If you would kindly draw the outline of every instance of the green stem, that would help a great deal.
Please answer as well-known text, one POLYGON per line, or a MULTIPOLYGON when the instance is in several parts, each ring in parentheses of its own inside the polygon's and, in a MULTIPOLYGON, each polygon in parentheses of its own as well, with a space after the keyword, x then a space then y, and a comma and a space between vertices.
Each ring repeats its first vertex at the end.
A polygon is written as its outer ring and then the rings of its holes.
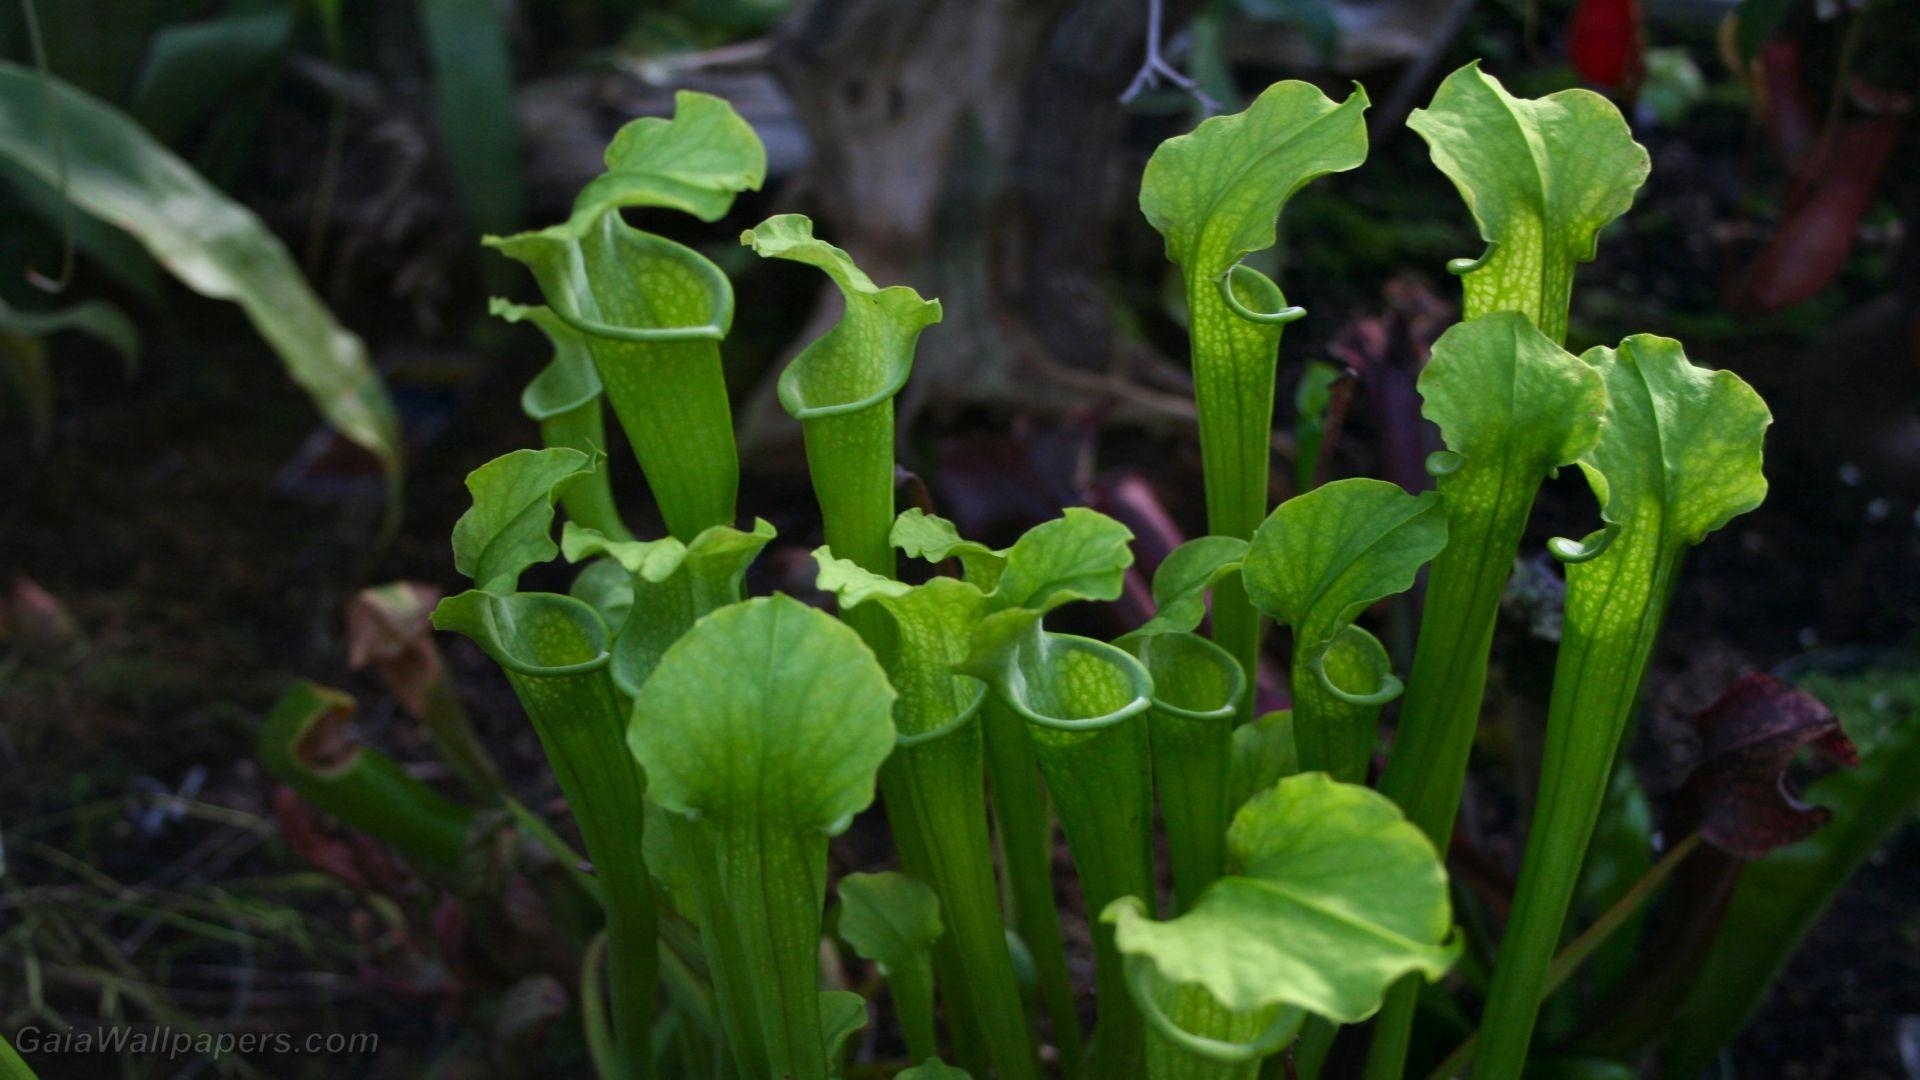
POLYGON ((1563 346, 1567 335, 1575 260, 1562 254, 1543 254, 1544 244, 1490 242, 1486 251, 1475 260, 1453 260, 1447 269, 1463 279, 1462 322, 1493 312, 1518 311, 1526 315, 1545 336, 1563 346))
POLYGON ((889 540, 895 514, 894 453, 894 419, 891 399, 858 411, 803 419, 803 432, 810 476, 822 514, 826 542, 836 556, 850 560, 864 569, 892 578, 896 576, 896 557, 889 540))
MULTIPOLYGON (((895 513, 893 403, 888 397, 857 411, 803 416, 802 425, 810 477, 821 512, 827 545, 837 557, 848 559, 864 569, 889 578, 897 578, 897 559, 889 538, 895 513)), ((871 605, 842 612, 842 618, 882 657, 887 656, 886 616, 871 605)))
MULTIPOLYGON (((984 787, 984 749, 977 700, 960 711, 956 727, 897 749, 881 769, 881 791, 907 873, 927 883, 938 897, 952 955, 943 958, 941 980, 950 1013, 956 1009, 975 1022, 1001 1077, 1036 1077, 1037 1073, 1032 1042, 1006 940, 994 874, 984 787)), ((931 734, 931 725, 921 723, 916 731, 901 730, 908 737, 931 734)), ((922 713, 921 720, 939 719, 922 713)))
MULTIPOLYGON (((607 450, 603 401, 604 389, 586 336, 549 307, 515 306, 497 298, 489 305, 492 313, 511 322, 527 321, 539 328, 553 346, 553 356, 547 367, 532 379, 521 395, 522 412, 539 424, 545 446, 571 448, 593 458, 607 450)), ((574 480, 563 494, 562 501, 569 518, 614 540, 632 540, 612 496, 608 467, 603 459, 591 475, 574 480)))
POLYGON ((1070 1078, 1078 1074, 1084 1051, 1056 900, 1052 888, 1052 817, 1041 781, 1037 757, 1023 719, 996 695, 990 695, 982 710, 993 813, 1015 925, 1033 961, 1040 1000, 1050 1019, 1063 1073, 1070 1078))
POLYGON ((582 1025, 590 1061, 599 1080, 616 1080, 621 1074, 621 1058, 615 1039, 609 1030, 608 1017, 604 1007, 607 934, 603 932, 594 937, 587 947, 581 963, 579 992, 582 1014, 582 1025))
POLYGON ((1681 552, 1662 550, 1662 538, 1656 530, 1639 530, 1615 540, 1605 555, 1569 568, 1566 622, 1549 711, 1540 786, 1511 914, 1500 948, 1481 1027, 1483 1038, 1475 1075, 1497 1078, 1518 1077, 1524 1067, 1540 1003, 1545 998, 1548 974, 1589 841, 1603 805, 1607 782, 1660 628, 1681 552))
MULTIPOLYGON (((978 705, 953 700, 953 683, 940 656, 936 677, 895 681, 908 689, 895 710, 900 733, 908 739, 882 768, 880 782, 888 817, 907 870, 935 890, 949 934, 934 951, 953 1030, 979 1032, 980 1039, 957 1040, 963 1057, 984 1047, 1005 1078, 1036 1076, 1033 1049, 998 909, 983 785, 984 754, 979 726, 971 719, 978 705)), ((889 579, 896 576, 896 555, 890 541, 895 505, 893 397, 899 381, 830 387, 841 394, 819 393, 832 375, 851 374, 860 351, 841 351, 831 338, 799 358, 786 386, 788 407, 801 419, 809 470, 832 554, 889 579), (810 387, 825 404, 800 405, 810 387), (839 399, 852 389, 866 392, 850 402, 839 399)), ((887 616, 875 605, 844 610, 841 615, 889 665, 927 663, 891 633, 887 616)), ((895 362, 868 374, 903 374, 912 354, 909 335, 895 362)), ((927 1016, 928 1053, 915 1049, 916 1061, 934 1055, 931 1014, 927 1016)), ((854 307, 845 326, 866 326, 865 308, 854 307)), ((864 303, 857 292, 848 303, 864 303)))
POLYGON ((1309 1017, 1293 1050, 1294 1074, 1300 1080, 1317 1080, 1339 1032, 1339 1026, 1321 1017, 1309 1017))
POLYGON ((668 1018, 679 1025, 675 1034, 682 1060, 682 1075, 701 1076, 732 1076, 730 1067, 722 1064, 725 1059, 725 1038, 714 1010, 712 991, 703 973, 697 970, 663 939, 660 955, 662 980, 670 1003, 668 1018))
MULTIPOLYGON (((1141 715, 1151 706, 1152 678, 1132 656, 1110 645, 1089 639, 1039 632, 1016 660, 1021 677, 1000 688, 1011 706, 1027 721, 1039 764, 1060 815, 1088 911, 1102 911, 1114 900, 1133 896, 1150 902, 1155 893, 1151 846, 1151 791, 1147 726, 1141 715)), ((1143 1067, 1144 1031, 1126 984, 1123 961, 1110 924, 1098 923, 1094 929, 1097 998, 1100 1010, 1091 1072, 1098 1076, 1137 1076, 1143 1067)))
POLYGON ((915 1064, 939 1056, 939 1049, 934 1018, 935 989, 932 965, 923 962, 889 970, 886 977, 889 991, 911 1059, 915 1064))
MULTIPOLYGON (((1542 993, 1544 997, 1554 993, 1604 944, 1651 899, 1652 895, 1667 882, 1676 868, 1700 845, 1701 835, 1695 831, 1675 845, 1608 909, 1552 960, 1542 993)), ((1444 1080, 1458 1075, 1473 1058, 1479 1038, 1479 1031, 1467 1036, 1429 1076, 1429 1080, 1444 1080)))
MULTIPOLYGON (((1432 562, 1406 697, 1400 708, 1400 724, 1380 787, 1444 853, 1450 844, 1483 701, 1489 657, 1500 603, 1539 482, 1511 475, 1512 470, 1484 470, 1467 467, 1439 477, 1435 483, 1448 512, 1449 543, 1432 562)), ((1374 1028, 1365 1071, 1368 1080, 1398 1080, 1404 1070, 1419 987, 1418 976, 1408 976, 1393 987, 1374 1028)))
POLYGON ((1189 909, 1202 891, 1225 871, 1225 834, 1229 823, 1228 778, 1234 718, 1247 689, 1245 677, 1236 661, 1219 646, 1191 634, 1165 634, 1122 642, 1144 663, 1153 678, 1154 698, 1148 721, 1153 774, 1171 862, 1176 913, 1189 909))
MULTIPOLYGON (((750 819, 715 828, 712 838, 715 871, 706 882, 719 890, 705 899, 704 909, 726 906, 751 980, 748 990, 760 1023, 757 1035, 769 1075, 804 1080, 826 1080, 830 1070, 823 1037, 818 966, 821 921, 825 899, 826 835, 803 836, 750 819), (795 881, 805 881, 805 889, 794 889, 795 881)), ((746 1018, 736 1018, 734 1030, 751 1031, 746 1018)))
MULTIPOLYGON (((1282 323, 1296 317, 1275 282, 1251 268, 1236 264, 1223 279, 1187 279, 1186 286, 1209 533, 1248 540, 1267 515, 1276 374, 1282 323)), ((1261 632, 1260 618, 1236 578, 1220 582, 1214 590, 1213 638, 1234 657, 1251 679, 1257 674, 1261 632)), ((1240 703, 1238 723, 1252 719, 1252 694, 1240 703)))
POLYGON ((762 1017, 762 1002, 754 990, 757 974, 748 957, 734 908, 728 903, 725 885, 720 876, 714 844, 702 828, 677 814, 668 814, 677 850, 693 878, 699 911, 699 933, 726 1045, 745 1077, 773 1076, 763 1034, 769 1027, 762 1017))
POLYGON ((597 613, 580 601, 554 594, 527 593, 490 598, 481 623, 461 626, 502 667, 533 726, 577 824, 604 894, 614 1035, 624 1077, 651 1074, 650 1038, 658 970, 656 914, 643 845, 645 779, 626 744, 626 710, 610 676, 609 634, 597 613))

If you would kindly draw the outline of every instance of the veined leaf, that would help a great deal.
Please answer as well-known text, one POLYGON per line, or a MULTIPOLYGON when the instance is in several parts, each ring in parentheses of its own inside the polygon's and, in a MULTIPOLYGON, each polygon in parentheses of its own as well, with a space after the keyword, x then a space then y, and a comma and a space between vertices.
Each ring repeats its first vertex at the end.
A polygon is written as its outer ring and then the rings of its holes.
POLYGON ((1435 492, 1412 496, 1394 484, 1356 477, 1331 483, 1283 503, 1257 531, 1241 571, 1254 605, 1294 630, 1292 677, 1294 730, 1302 769, 1334 772, 1354 780, 1351 747, 1371 745, 1371 738, 1355 738, 1352 730, 1400 692, 1400 681, 1387 672, 1380 681, 1356 688, 1334 681, 1375 655, 1353 620, 1372 603, 1411 587, 1419 568, 1447 545, 1447 520, 1435 492), (1337 643, 1353 650, 1335 657, 1337 643), (1351 707, 1372 708, 1373 713, 1353 713, 1351 707))
POLYGON ((1451 542, 1434 560, 1396 751, 1381 787, 1440 845, 1450 836, 1474 731, 1480 715, 1489 652, 1500 598, 1538 489, 1551 470, 1574 462, 1594 448, 1607 407, 1606 387, 1598 369, 1558 347, 1519 312, 1495 312, 1452 327, 1436 342, 1419 380, 1424 416, 1438 425, 1448 448, 1431 463, 1451 542))
POLYGON ((1459 465, 1440 478, 1450 518, 1461 516, 1460 504, 1494 495, 1480 488, 1467 489, 1452 476, 1493 475, 1509 470, 1536 485, 1554 468, 1572 464, 1596 444, 1607 409, 1607 391, 1598 370, 1557 346, 1518 311, 1489 314, 1451 327, 1436 343, 1418 382, 1423 415, 1439 427, 1448 450, 1460 458, 1459 465))
POLYGON ((894 747, 893 690, 871 652, 846 625, 789 597, 777 595, 726 607, 703 618, 667 651, 637 698, 627 737, 658 805, 684 819, 676 837, 697 871, 703 937, 716 968, 716 986, 733 1049, 754 1072, 819 1080, 829 1073, 816 959, 825 891, 826 842, 873 800, 877 770, 894 747))
POLYGON ((1370 102, 1359 86, 1346 101, 1337 105, 1309 83, 1288 80, 1270 85, 1244 112, 1205 120, 1191 133, 1163 141, 1151 158, 1142 179, 1141 207, 1149 222, 1166 238, 1167 254, 1192 279, 1212 280, 1225 273, 1246 254, 1273 246, 1276 240, 1275 221, 1286 201, 1309 181, 1321 175, 1353 169, 1365 159, 1366 143, 1362 114, 1370 102))
POLYGON ((941 318, 941 306, 902 285, 880 289, 843 250, 813 237, 812 221, 801 215, 778 215, 743 233, 740 240, 761 256, 798 262, 820 268, 841 291, 844 306, 839 321, 801 351, 782 372, 777 387, 780 402, 802 425, 812 486, 821 509, 827 542, 839 555, 871 570, 891 575, 897 561, 888 537, 895 520, 895 488, 893 400, 909 377, 920 332, 941 318))
POLYGON ((1627 531, 1650 524, 1656 515, 1661 525, 1660 541, 1668 550, 1695 544, 1736 516, 1757 507, 1768 492, 1761 466, 1764 431, 1773 418, 1761 398, 1733 372, 1703 369, 1689 362, 1679 341, 1645 334, 1625 338, 1618 350, 1595 348, 1582 357, 1605 377, 1609 402, 1607 422, 1594 448, 1580 463, 1601 502, 1603 518, 1627 531))
POLYGON ((1113 600, 1123 591, 1125 570, 1132 565, 1131 532, 1117 520, 1083 507, 1067 507, 1061 516, 1032 527, 1007 549, 995 551, 979 543, 962 539, 949 521, 913 508, 901 514, 892 530, 893 543, 909 555, 935 562, 958 556, 967 570, 967 580, 987 592, 992 612, 1042 614, 1066 603, 1083 600, 1113 600))
MULTIPOLYGON (((1366 155, 1365 92, 1358 88, 1338 106, 1306 82, 1281 82, 1269 87, 1242 113, 1205 120, 1190 134, 1164 141, 1151 157, 1142 179, 1141 208, 1165 240, 1168 257, 1180 266, 1184 283, 1205 484, 1208 532, 1248 540, 1267 512, 1277 357, 1283 326, 1305 315, 1304 309, 1289 306, 1278 285, 1240 259, 1276 243, 1276 220, 1289 197, 1312 178, 1357 167, 1366 155)), ((1257 671, 1261 623, 1237 580, 1221 580, 1215 598, 1214 637, 1247 672, 1257 671)), ((1250 706, 1243 706, 1241 720, 1250 719, 1250 706)))
POLYGON ((973 715, 982 689, 979 680, 957 672, 969 653, 973 632, 989 609, 987 598, 972 584, 949 577, 936 577, 914 587, 862 569, 849 560, 839 559, 824 547, 813 552, 819 571, 815 587, 835 595, 844 610, 870 604, 887 612, 892 629, 886 665, 890 681, 901 695, 895 709, 896 728, 909 746, 947 732, 973 715))
POLYGON ((593 472, 597 462, 586 454, 565 447, 540 450, 519 450, 499 457, 469 474, 465 482, 474 502, 455 524, 453 538, 456 568, 474 580, 479 590, 503 595, 512 592, 525 568, 549 560, 559 551, 551 536, 555 506, 570 485, 593 472))
MULTIPOLYGON (((1295 730, 1297 754, 1313 768, 1323 769, 1340 782, 1364 784, 1377 738, 1379 715, 1385 703, 1376 695, 1340 695, 1324 693, 1324 686, 1316 686, 1297 707, 1312 717, 1313 722, 1295 730)), ((1350 624, 1338 633, 1319 662, 1327 684, 1337 687, 1389 687, 1398 684, 1385 647, 1371 632, 1350 624)))
POLYGON ((393 405, 359 338, 342 328, 304 280, 289 253, 252 212, 223 196, 184 162, 116 110, 57 79, 51 80, 63 138, 55 141, 49 129, 40 75, 17 65, 0 63, 0 154, 46 183, 58 183, 60 168, 53 147, 65 145, 68 194, 75 206, 132 234, 180 280, 199 294, 239 304, 331 426, 378 457, 397 497, 402 457, 399 428, 393 405))
POLYGON ((1080 600, 1113 600, 1122 593, 1126 568, 1132 565, 1131 532, 1119 522, 1098 512, 1079 507, 1068 507, 1060 518, 1044 522, 1027 531, 1006 552, 1006 562, 991 597, 997 609, 1020 608, 1043 613, 1065 603, 1080 600))
MULTIPOLYGON (((1005 557, 982 615, 975 623, 966 656, 954 669, 988 682, 1001 705, 1019 718, 1002 734, 1017 740, 1020 720, 1055 799, 1089 903, 1099 903, 1152 888, 1151 851, 1147 844, 1151 802, 1146 731, 1139 719, 1151 703, 1152 678, 1135 657, 1105 642, 1048 632, 1040 625, 1045 612, 1068 601, 1117 597, 1131 561, 1130 534, 1119 522, 1087 509, 1069 508, 1062 517, 1034 527, 1003 553, 973 551, 987 563, 1005 557)), ((1120 1004, 1105 1011, 1095 1053, 1098 1071, 1131 1076, 1143 1047, 1136 1018, 1127 1006, 1117 958, 1106 930, 1095 931, 1102 1001, 1120 1004)), ((920 515, 913 525, 931 535, 910 535, 926 554, 958 551, 960 542, 946 523, 920 515)), ((1026 778, 995 773, 997 787, 1030 780, 1031 763, 1026 778)), ((1001 822, 1002 832, 1030 824, 1001 822)))
POLYGON ((939 300, 923 300, 915 290, 905 286, 877 287, 844 250, 813 237, 813 222, 804 215, 784 213, 742 233, 741 241, 763 257, 784 259, 820 268, 842 292, 846 307, 840 321, 798 354, 779 377, 778 392, 783 406, 799 420, 851 413, 896 395, 910 375, 915 341, 923 330, 941 319, 939 300))
POLYGON ((886 977, 913 1060, 925 1060, 935 1056, 933 943, 944 933, 939 901, 933 890, 916 878, 897 872, 847 874, 837 886, 841 903, 838 924, 839 935, 886 977))
MULTIPOLYGON (((1373 1014, 1391 982, 1412 971, 1438 980, 1459 953, 1459 942, 1448 940, 1451 924, 1445 870, 1430 842, 1384 797, 1357 785, 1340 784, 1319 773, 1305 773, 1282 780, 1238 811, 1228 835, 1230 875, 1211 886, 1191 911, 1170 921, 1154 922, 1136 898, 1107 906, 1101 918, 1116 926, 1118 942, 1130 965, 1147 965, 1169 984, 1198 986, 1229 1014, 1293 1007, 1337 1022, 1352 1023, 1373 1014)), ((1136 981, 1135 995, 1144 1010, 1159 1007, 1136 981)))
POLYGON ((1224 865, 1224 837, 1232 808, 1227 804, 1231 740, 1240 704, 1250 688, 1237 660, 1218 645, 1189 631, 1150 633, 1144 627, 1116 643, 1139 659, 1153 681, 1152 706, 1148 714, 1152 767, 1171 860, 1177 909, 1184 910, 1196 900, 1204 887, 1219 877, 1224 865))
POLYGON ((1035 1076, 1031 1038, 1007 944, 994 872, 984 789, 984 731, 980 721, 987 687, 954 669, 967 656, 973 631, 987 609, 987 598, 973 583, 941 576, 911 587, 862 568, 822 547, 813 554, 820 568, 815 586, 837 595, 843 612, 871 607, 885 611, 883 665, 899 696, 893 709, 898 745, 881 772, 882 793, 904 868, 933 889, 951 934, 951 944, 938 959, 950 1025, 957 1030, 976 1029, 1003 1077, 1035 1076))
POLYGON ((1514 98, 1475 61, 1454 72, 1442 84, 1428 108, 1414 111, 1406 123, 1427 141, 1434 162, 1460 190, 1489 249, 1479 260, 1457 262, 1449 268, 1464 275, 1464 316, 1469 320, 1491 312, 1513 309, 1527 315, 1553 342, 1565 341, 1574 265, 1593 258, 1599 230, 1627 210, 1650 169, 1649 159, 1612 103, 1589 90, 1565 90, 1537 100, 1514 98))
POLYGON ((1562 643, 1550 702, 1538 810, 1530 832, 1509 927, 1493 977, 1478 1055, 1479 1068, 1494 1076, 1519 1068, 1527 1053, 1539 1002, 1580 869, 1604 800, 1606 782, 1632 713, 1687 548, 1765 498, 1761 448, 1771 415, 1756 393, 1732 373, 1698 368, 1688 362, 1678 341, 1638 334, 1614 349, 1597 348, 1584 356, 1606 379, 1610 411, 1597 443, 1580 463, 1600 502, 1607 529, 1579 545, 1557 543, 1554 551, 1569 562, 1562 643))
POLYGON ((741 600, 746 569, 776 534, 770 523, 756 519, 754 531, 745 532, 723 525, 704 530, 688 545, 671 538, 654 541, 613 540, 570 521, 563 530, 560 549, 568 560, 576 563, 604 555, 629 575, 629 613, 618 629, 613 649, 612 675, 617 686, 629 696, 636 696, 666 650, 704 615, 741 600))
POLYGON ((1352 478, 1329 484, 1281 504, 1257 533, 1242 567, 1249 594, 1258 606, 1295 630, 1301 656, 1314 657, 1329 647, 1336 635, 1370 604, 1411 587, 1419 568, 1446 544, 1446 521, 1432 492, 1413 497, 1394 484, 1366 478, 1352 478))
MULTIPOLYGON (((1599 370, 1562 350, 1519 312, 1494 312, 1454 326, 1437 341, 1419 381, 1424 416, 1438 424, 1449 448, 1429 463, 1447 520, 1450 543, 1435 559, 1429 578, 1406 699, 1400 708, 1400 727, 1380 787, 1443 849, 1449 842, 1483 705, 1487 668, 1499 607, 1539 487, 1551 471, 1589 453, 1599 436, 1608 396, 1599 370)), ((1402 1073, 1419 987, 1409 979, 1391 995, 1370 1048, 1369 1076, 1402 1073)))
POLYGON ((1156 608, 1155 616, 1132 633, 1142 635, 1196 630, 1206 615, 1206 593, 1223 579, 1238 573, 1250 545, 1246 540, 1233 537, 1207 536, 1187 541, 1168 554, 1155 571, 1152 587, 1156 608))
POLYGON ((1182 544, 1164 559, 1154 574, 1153 589, 1157 610, 1153 618, 1115 643, 1140 660, 1153 681, 1153 704, 1148 716, 1153 774, 1172 861, 1176 909, 1185 911, 1224 869, 1225 833, 1232 809, 1227 798, 1232 735, 1250 683, 1238 660, 1224 649, 1192 632, 1205 616, 1207 593, 1219 582, 1237 576, 1248 547, 1247 541, 1228 537, 1203 537, 1182 544))
POLYGON ((657 919, 645 853, 647 822, 646 780, 624 747, 624 708, 609 673, 611 634, 597 613, 579 599, 548 593, 497 594, 476 589, 442 600, 432 614, 434 627, 466 634, 504 670, 536 733, 579 827, 605 899, 615 1046, 626 1071, 648 1060, 657 968, 657 919))
POLYGON ((715 264, 686 246, 627 226, 617 211, 620 206, 662 206, 684 210, 711 221, 725 212, 737 191, 756 186, 764 172, 764 154, 750 128, 721 99, 684 91, 677 96, 676 119, 642 118, 624 127, 608 150, 609 171, 584 190, 568 223, 537 231, 486 239, 485 243, 529 267, 554 314, 583 335, 610 403, 631 444, 671 534, 686 543, 705 528, 734 523, 739 466, 727 390, 717 345, 731 326, 735 302, 731 284, 715 264))
POLYGON ((961 538, 953 522, 915 507, 902 512, 896 520, 890 535, 891 544, 910 557, 936 563, 955 557, 961 561, 966 579, 985 591, 994 590, 1006 561, 1006 551, 994 551, 983 544, 961 538))
MULTIPOLYGON (((1015 608, 988 616, 975 631, 971 654, 961 669, 987 680, 1001 703, 1023 722, 1063 825, 1086 902, 1095 909, 1123 896, 1151 895, 1153 881, 1150 833, 1152 810, 1148 732, 1142 718, 1153 702, 1152 674, 1131 654, 1101 641, 1043 630, 1040 612, 1015 608)), ((1139 1018, 1128 1002, 1121 963, 1109 930, 1095 928, 1097 995, 1102 1002, 1091 1070, 1094 1075, 1137 1075, 1145 1047, 1139 1018)))
POLYGON ((587 185, 576 199, 570 224, 584 226, 615 208, 648 206, 675 209, 709 222, 724 216, 740 191, 758 191, 766 175, 766 154, 758 136, 723 98, 683 89, 676 93, 674 118, 644 117, 629 122, 617 133, 605 152, 607 172, 587 185))

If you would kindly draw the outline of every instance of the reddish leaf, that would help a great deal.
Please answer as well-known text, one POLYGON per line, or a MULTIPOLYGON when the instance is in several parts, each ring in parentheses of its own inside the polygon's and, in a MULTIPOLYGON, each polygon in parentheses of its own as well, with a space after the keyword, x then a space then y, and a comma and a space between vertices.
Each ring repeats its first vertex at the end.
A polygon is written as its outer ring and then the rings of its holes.
POLYGON ((1698 830, 1706 844, 1695 849, 1675 871, 1656 931, 1642 943, 1636 967, 1594 1008, 1573 1043, 1586 1051, 1622 1055, 1641 1047, 1670 1021, 1717 938, 1744 862, 1806 837, 1830 818, 1830 810, 1801 803, 1787 785, 1785 773, 1801 750, 1808 748, 1847 765, 1857 764, 1857 755, 1832 712, 1816 698, 1766 673, 1752 673, 1738 680, 1720 699, 1694 717, 1702 738, 1701 759, 1672 802, 1663 829, 1671 842, 1698 830))
POLYGON ((1755 314, 1780 310, 1808 300, 1827 286, 1845 264, 1857 240, 1860 221, 1872 205, 1900 132, 1900 119, 1897 115, 1840 120, 1803 156, 1794 187, 1775 232, 1757 258, 1731 286, 1725 303, 1736 313, 1755 314))
POLYGON ((1763 672, 1746 675, 1694 720, 1703 738, 1701 760, 1676 797, 1672 821, 1675 837, 1697 828, 1705 841, 1738 858, 1754 859, 1806 837, 1831 817, 1830 810, 1800 802, 1784 775, 1798 753, 1808 746, 1848 766, 1857 764, 1857 753, 1832 712, 1815 697, 1763 672))
POLYGON ((1802 75, 1802 49, 1799 41, 1779 40, 1766 44, 1756 57, 1759 81, 1759 106, 1764 124, 1778 160, 1790 168, 1797 169, 1801 159, 1816 138, 1821 124, 1821 115, 1806 90, 1802 75))

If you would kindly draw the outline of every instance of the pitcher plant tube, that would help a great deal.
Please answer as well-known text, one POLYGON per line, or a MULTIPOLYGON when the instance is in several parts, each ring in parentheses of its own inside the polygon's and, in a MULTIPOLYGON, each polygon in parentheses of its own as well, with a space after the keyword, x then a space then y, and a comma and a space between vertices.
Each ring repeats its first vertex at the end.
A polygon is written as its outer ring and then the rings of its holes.
MULTIPOLYGON (((1289 304, 1275 282, 1242 260, 1277 243, 1275 221, 1291 196, 1313 178, 1358 167, 1368 152, 1363 116, 1369 100, 1359 87, 1339 105, 1305 82, 1289 81, 1270 85, 1243 113, 1206 119, 1192 133, 1167 140, 1153 153, 1141 181, 1140 205, 1148 221, 1165 239, 1167 257, 1180 267, 1184 284, 1205 485, 1209 533, 1247 540, 1267 514, 1276 372, 1282 328, 1306 312, 1289 304)), ((1222 582, 1214 607, 1214 637, 1240 664, 1250 679, 1256 674, 1260 632, 1258 618, 1233 580, 1222 582)), ((1250 698, 1241 704, 1241 719, 1251 718, 1250 698)))

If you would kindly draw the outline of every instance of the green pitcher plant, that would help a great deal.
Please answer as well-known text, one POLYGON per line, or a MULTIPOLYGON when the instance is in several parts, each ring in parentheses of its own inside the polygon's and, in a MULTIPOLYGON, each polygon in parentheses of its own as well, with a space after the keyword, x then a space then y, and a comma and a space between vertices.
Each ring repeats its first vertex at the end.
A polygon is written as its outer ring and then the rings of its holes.
MULTIPOLYGON (((1317 434, 1294 464, 1298 493, 1275 506, 1270 481, 1281 328, 1304 314, 1255 263, 1280 240, 1275 219, 1301 186, 1365 160, 1364 92, 1340 102, 1293 81, 1161 145, 1142 176, 1141 207, 1184 281, 1209 532, 1177 547, 1152 570, 1153 614, 1112 641, 1066 632, 1062 608, 1115 602, 1135 561, 1129 529, 1092 509, 1069 506, 1000 549, 971 539, 931 509, 897 507, 894 402, 942 308, 904 284, 873 281, 803 215, 777 214, 740 237, 756 255, 813 266, 840 295, 841 316, 779 375, 778 400, 798 422, 820 522, 813 591, 756 595, 754 565, 776 533, 737 507, 740 468, 720 351, 736 302, 728 277, 702 253, 643 228, 659 212, 716 222, 765 178, 765 153, 751 128, 720 98, 682 91, 674 114, 623 127, 564 224, 486 242, 531 271, 539 303, 494 302, 495 315, 540 329, 552 355, 521 401, 540 442, 482 465, 466 479, 473 505, 453 528, 454 564, 473 586, 440 602, 433 625, 466 636, 505 673, 546 756, 572 824, 544 821, 490 779, 455 799, 345 734, 351 698, 303 683, 267 719, 260 749, 272 773, 314 806, 389 843, 428 878, 457 876, 481 805, 496 799, 556 852, 577 836, 586 863, 570 862, 601 936, 582 962, 576 1007, 584 1052, 597 1076, 1241 1078, 1321 1074, 1333 1059, 1382 1079, 1418 1073, 1417 1006, 1471 949, 1484 1004, 1469 1046, 1474 1075, 1513 1080, 1529 1068, 1542 1001, 1597 944, 1557 958, 1581 870, 1687 550, 1760 501, 1766 406, 1738 376, 1692 364, 1678 342, 1641 334, 1576 356, 1565 348, 1574 273, 1647 175, 1647 158, 1613 105, 1581 90, 1520 99, 1470 64, 1408 121, 1465 199, 1486 249, 1448 267, 1464 281, 1464 319, 1439 337, 1417 386, 1442 441, 1424 494, 1364 476, 1331 480, 1317 434), (1566 601, 1539 787, 1508 925, 1495 942, 1453 905, 1445 863, 1485 696, 1499 606, 1543 482, 1579 467, 1598 504, 1593 535, 1545 545, 1566 567, 1566 601), (607 467, 608 408, 636 456, 650 504, 629 502, 607 467), (1380 607, 1405 604, 1427 575, 1413 640, 1374 633, 1380 607), (1286 707, 1255 715, 1261 659, 1286 670, 1286 707), (882 835, 892 859, 849 865, 882 835)), ((1679 1049, 1696 1062, 1727 1032, 1702 1021, 1679 1049)), ((1337 374, 1321 366, 1296 395, 1306 416, 1337 374)), ((1456 1036, 1476 1023, 1466 992, 1449 1015, 1456 1036)))

